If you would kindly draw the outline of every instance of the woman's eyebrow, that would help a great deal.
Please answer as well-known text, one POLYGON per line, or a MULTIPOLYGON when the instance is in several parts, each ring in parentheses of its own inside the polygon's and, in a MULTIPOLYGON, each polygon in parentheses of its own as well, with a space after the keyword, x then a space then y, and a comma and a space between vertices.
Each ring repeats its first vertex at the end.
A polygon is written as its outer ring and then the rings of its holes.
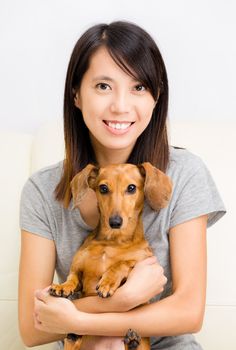
POLYGON ((110 81, 114 81, 115 80, 110 77, 103 75, 100 76, 98 76, 92 79, 93 81, 102 80, 110 81))
MULTIPOLYGON (((114 79, 110 77, 105 75, 100 75, 102 76, 98 76, 92 79, 92 81, 95 81, 102 80, 114 82, 114 79)), ((139 80, 133 77, 131 77, 131 81, 134 82, 139 82, 139 80)))

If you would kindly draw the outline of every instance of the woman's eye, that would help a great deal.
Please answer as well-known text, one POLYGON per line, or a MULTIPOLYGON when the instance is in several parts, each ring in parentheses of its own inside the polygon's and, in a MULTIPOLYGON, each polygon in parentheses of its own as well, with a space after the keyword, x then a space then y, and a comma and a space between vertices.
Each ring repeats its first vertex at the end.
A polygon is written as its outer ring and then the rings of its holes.
POLYGON ((129 186, 128 184, 127 191, 128 193, 132 193, 131 194, 136 192, 136 186, 134 184, 130 184, 129 186))
POLYGON ((140 84, 139 84, 135 86, 136 91, 145 91, 146 89, 146 87, 144 85, 140 84))
POLYGON ((109 192, 108 186, 104 184, 102 184, 99 186, 99 190, 101 194, 105 194, 109 192))
POLYGON ((110 87, 108 84, 104 83, 100 83, 95 86, 100 90, 104 90, 105 91, 111 88, 110 87))

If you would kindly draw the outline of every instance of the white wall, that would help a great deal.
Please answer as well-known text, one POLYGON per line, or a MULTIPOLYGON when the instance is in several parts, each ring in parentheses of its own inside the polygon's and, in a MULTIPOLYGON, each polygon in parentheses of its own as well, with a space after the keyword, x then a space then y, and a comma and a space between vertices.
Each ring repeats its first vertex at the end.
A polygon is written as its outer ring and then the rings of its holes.
POLYGON ((236 60, 236 43, 234 35, 236 28, 235 14, 236 10, 235 1, 225 0, 177 0, 128 0, 113 1, 109 0, 92 1, 66 0, 0 0, 0 128, 32 133, 44 122, 62 116, 64 82, 68 61, 74 45, 79 36, 90 26, 100 22, 108 22, 119 19, 131 20, 144 27, 156 40, 164 57, 168 72, 170 84, 170 120, 186 120, 207 119, 211 121, 220 120, 228 121, 235 118, 236 106, 236 92, 235 88, 236 74, 235 64, 236 60))

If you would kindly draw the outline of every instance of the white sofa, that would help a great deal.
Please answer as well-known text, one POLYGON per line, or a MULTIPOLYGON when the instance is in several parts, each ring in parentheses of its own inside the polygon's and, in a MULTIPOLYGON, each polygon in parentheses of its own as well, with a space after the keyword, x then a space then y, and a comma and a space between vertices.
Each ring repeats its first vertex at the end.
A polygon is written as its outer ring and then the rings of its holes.
MULTIPOLYGON (((208 231, 208 279, 207 304, 204 324, 202 330, 196 336, 205 350, 234 350, 236 345, 236 282, 235 278, 236 258, 235 250, 236 246, 236 235, 234 223, 236 206, 235 202, 236 194, 235 177, 236 167, 235 160, 236 138, 236 123, 201 122, 172 122, 170 130, 171 144, 185 147, 199 155, 203 158, 211 171, 226 205, 228 214, 208 231)), ((20 243, 20 234, 18 223, 20 193, 23 185, 30 174, 40 168, 56 162, 63 158, 63 143, 62 122, 56 120, 40 128, 35 135, 27 135, 12 132, 0 132, 0 153, 1 165, 0 180, 1 196, 0 207, 1 219, 0 270, 0 350, 19 350, 27 348, 22 344, 19 336, 17 321, 17 280, 20 243)), ((35 348, 39 349, 52 349, 52 344, 35 348)))

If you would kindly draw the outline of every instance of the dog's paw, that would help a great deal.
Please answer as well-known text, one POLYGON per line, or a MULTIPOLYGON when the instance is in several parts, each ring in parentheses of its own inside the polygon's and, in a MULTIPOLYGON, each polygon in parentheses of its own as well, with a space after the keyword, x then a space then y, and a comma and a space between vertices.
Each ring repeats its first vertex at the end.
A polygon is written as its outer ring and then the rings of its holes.
POLYGON ((96 288, 97 293, 99 297, 106 298, 112 296, 116 290, 119 286, 119 283, 116 281, 111 280, 108 276, 103 276, 97 285, 96 288))
POLYGON ((128 345, 128 349, 132 350, 133 349, 138 349, 136 348, 140 345, 141 339, 141 338, 134 330, 130 329, 129 329, 124 338, 124 343, 128 345))
POLYGON ((98 284, 96 287, 96 289, 98 296, 103 297, 101 298, 106 298, 111 296, 111 294, 109 290, 109 288, 103 289, 105 288, 101 288, 98 284))
POLYGON ((52 284, 52 285, 49 290, 49 294, 53 296, 60 297, 68 298, 72 296, 74 293, 75 292, 74 287, 68 284, 52 284))

